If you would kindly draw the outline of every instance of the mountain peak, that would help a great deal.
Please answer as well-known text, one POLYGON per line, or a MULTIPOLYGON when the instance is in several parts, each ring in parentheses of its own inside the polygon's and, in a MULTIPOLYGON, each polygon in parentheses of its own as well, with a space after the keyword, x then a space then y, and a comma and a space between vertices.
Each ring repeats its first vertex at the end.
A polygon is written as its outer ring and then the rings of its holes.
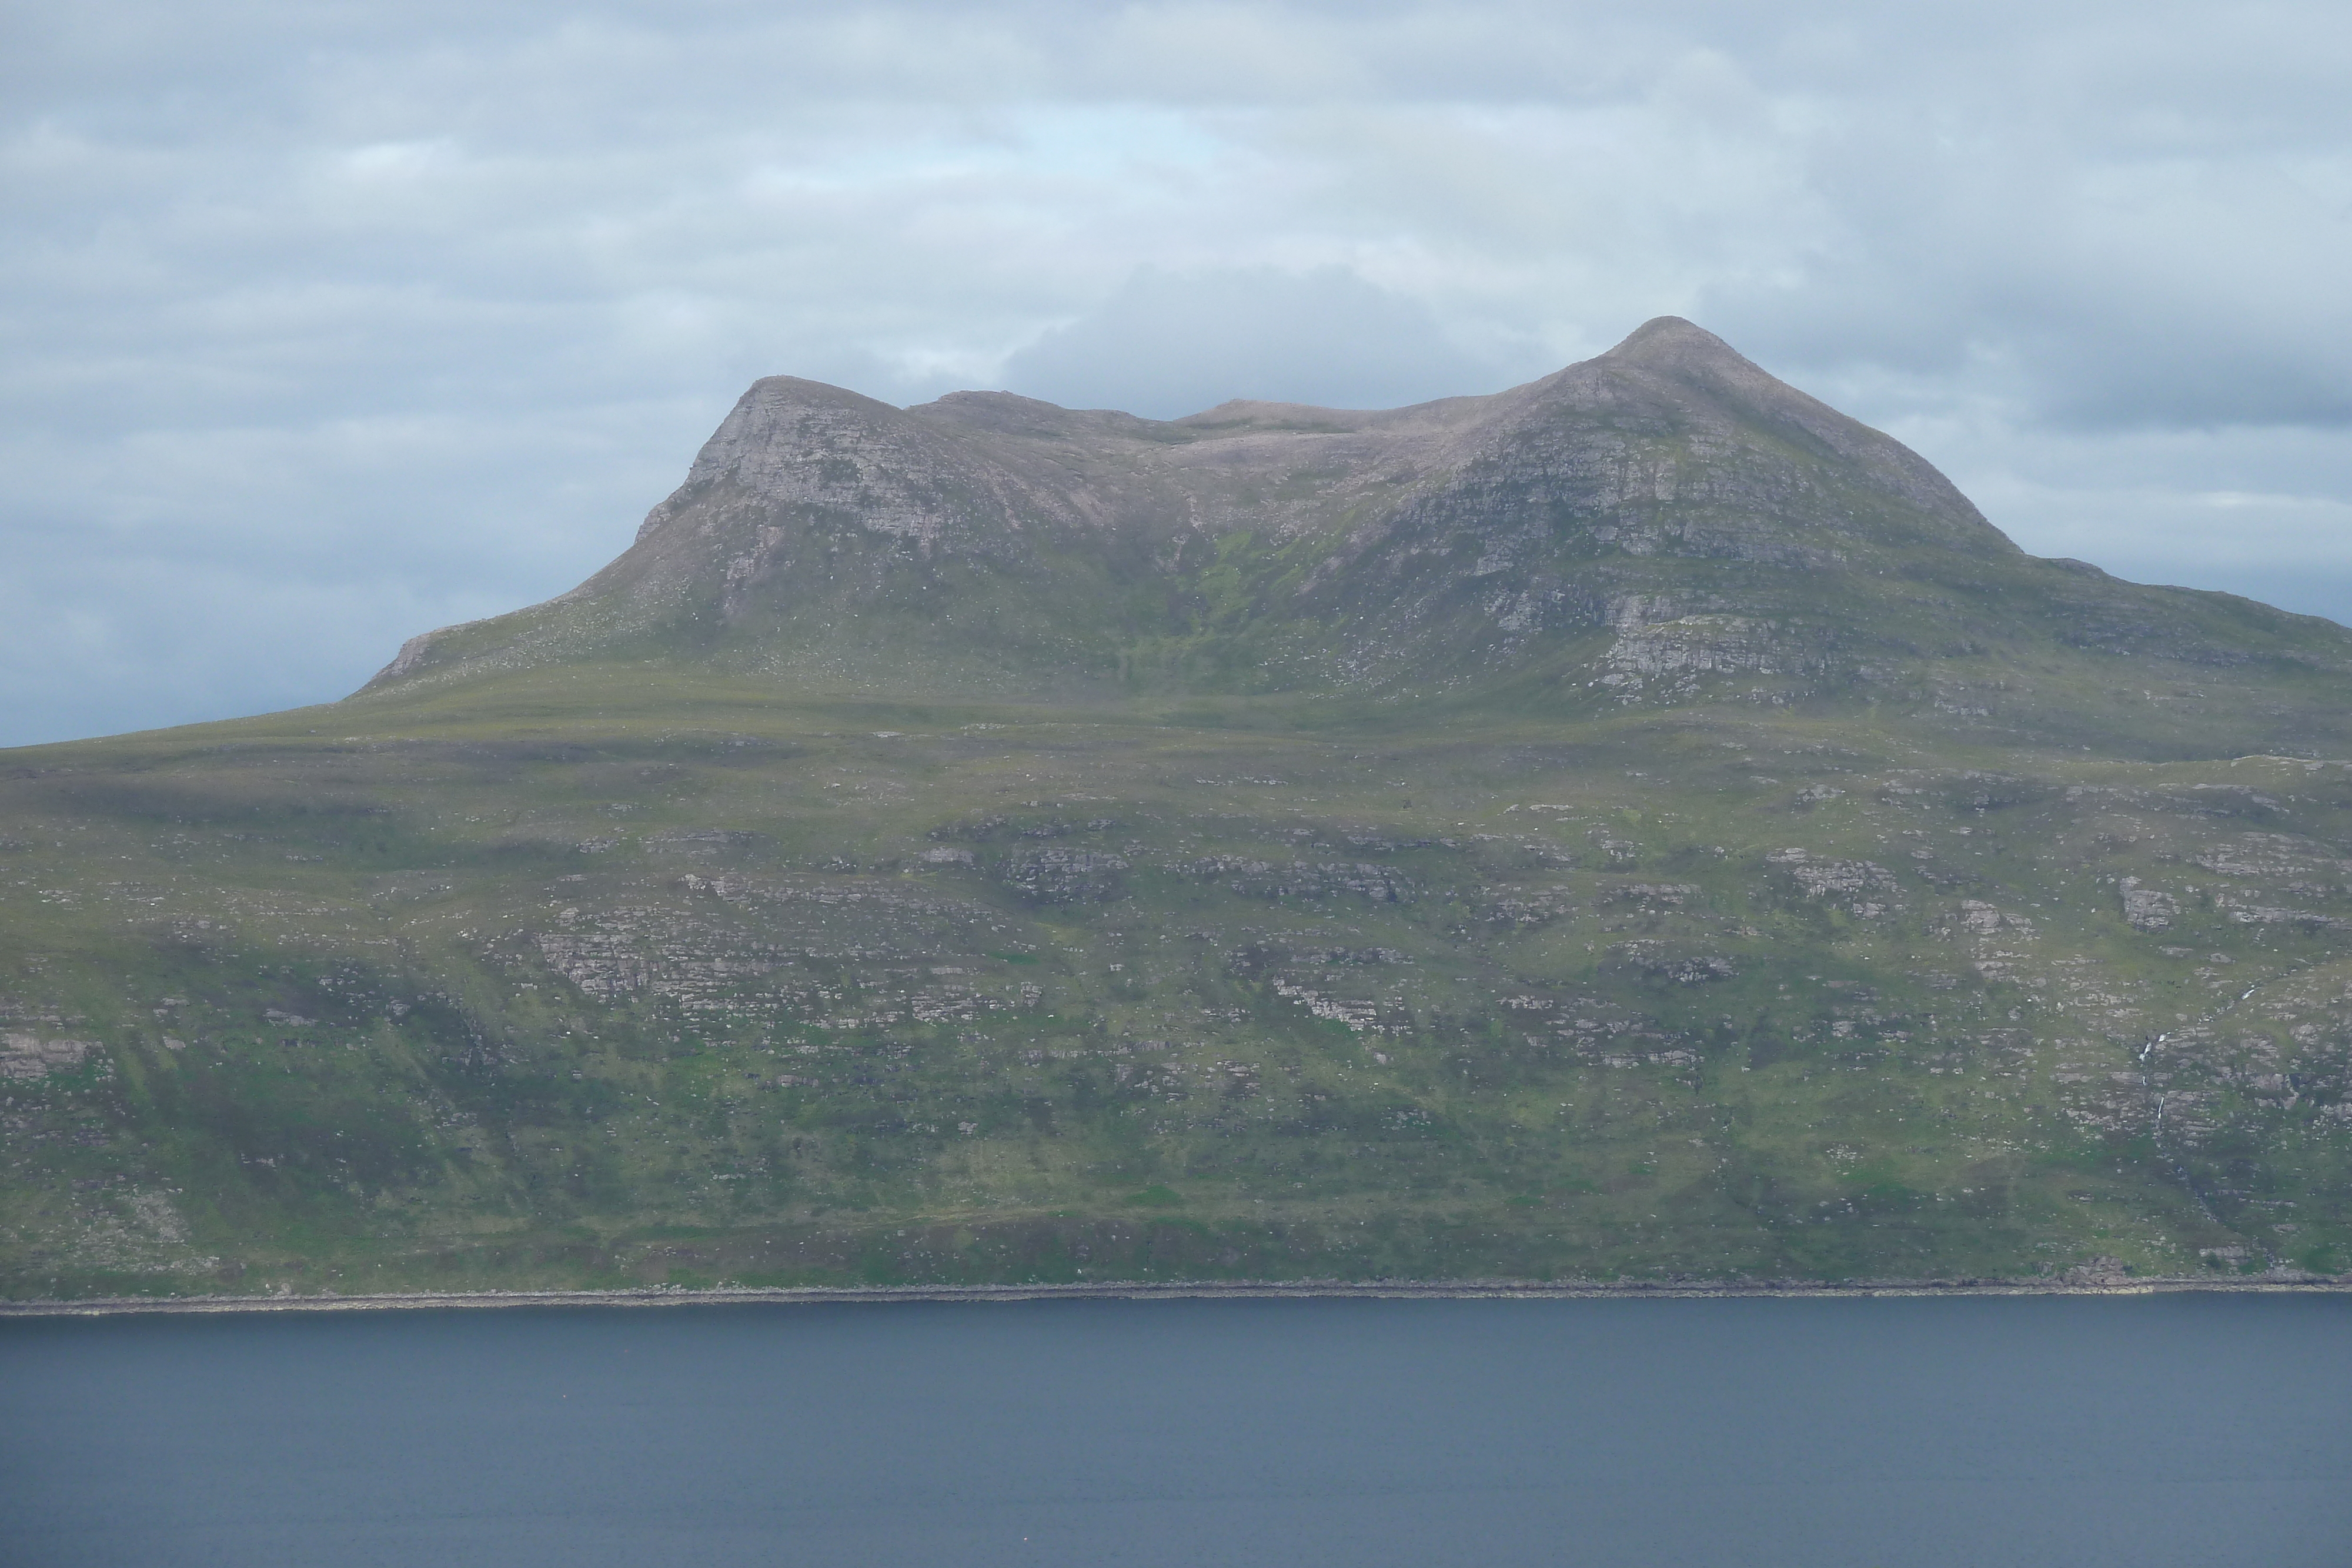
POLYGON ((1708 361, 1743 365, 1751 364, 1724 340, 1682 317, 1668 315, 1650 319, 1598 358, 1678 370, 1708 361))
POLYGON ((1847 419, 1757 365, 1719 337, 1680 317, 1662 316, 1647 321, 1589 364, 1636 371, 1704 387, 1717 394, 1730 394, 1750 403, 1769 402, 1786 407, 1796 402, 1842 421, 1847 419))

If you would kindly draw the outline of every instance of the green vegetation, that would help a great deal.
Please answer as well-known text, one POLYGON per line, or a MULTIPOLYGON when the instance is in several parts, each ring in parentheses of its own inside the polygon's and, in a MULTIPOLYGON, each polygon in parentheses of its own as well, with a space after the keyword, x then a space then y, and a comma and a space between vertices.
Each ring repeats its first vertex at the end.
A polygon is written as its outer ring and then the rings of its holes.
POLYGON ((13 1294, 1184 1276, 2001 1277, 2092 1265, 2158 1272, 2333 1266, 2348 1247, 2345 1078, 2352 998, 2340 861, 2352 793, 2343 765, 2277 759, 2153 763, 1931 746, 1916 726, 1682 709, 1559 725, 1462 710, 1312 732, 1104 712, 773 702, 721 683, 641 682, 634 706, 610 686, 542 671, 453 701, 395 699, 25 753, 8 780, 0 942, 10 972, 6 1287, 13 1294), (2126 919, 2126 888, 2175 905, 2161 930, 2126 919))
POLYGON ((357 698, 268 717, 12 752, 0 764, 0 1291, 8 1296, 1169 1278, 1895 1279, 2336 1272, 2352 1254, 2352 795, 2342 698, 2352 633, 2221 596, 2142 588, 2017 553, 1910 454, 1779 386, 1684 327, 1502 398, 1395 417, 1235 409, 1167 426, 983 397, 900 413, 804 383, 761 383, 628 557, 566 600, 425 640, 357 698))

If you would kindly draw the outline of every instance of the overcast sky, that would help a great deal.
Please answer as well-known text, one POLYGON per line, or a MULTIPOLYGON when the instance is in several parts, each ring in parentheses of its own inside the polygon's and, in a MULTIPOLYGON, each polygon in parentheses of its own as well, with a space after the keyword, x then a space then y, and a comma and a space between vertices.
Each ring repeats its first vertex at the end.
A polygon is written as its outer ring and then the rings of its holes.
POLYGON ((1370 407, 1507 387, 1603 349, 1656 313, 1690 316, 1780 375, 1912 443, 2030 550, 2088 558, 2130 578, 2228 589, 2352 622, 2352 8, 2323 4, 521 4, 18 0, 0 46, 0 745, 231 716, 342 695, 417 631, 528 603, 569 587, 618 551, 748 382, 778 371, 832 381, 902 404, 972 386, 1170 417, 1243 395, 1370 407))

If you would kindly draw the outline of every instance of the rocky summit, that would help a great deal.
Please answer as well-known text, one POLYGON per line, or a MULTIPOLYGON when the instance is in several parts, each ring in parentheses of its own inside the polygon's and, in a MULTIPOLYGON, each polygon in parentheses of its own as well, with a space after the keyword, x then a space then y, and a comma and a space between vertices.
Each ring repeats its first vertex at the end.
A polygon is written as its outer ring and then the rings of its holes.
POLYGON ((1172 423, 971 392, 907 410, 790 377, 755 383, 616 561, 556 601, 420 637, 351 699, 267 717, 14 751, 0 758, 0 1294, 26 1298, 620 1287, 1153 1280, 1941 1281, 2326 1280, 2352 1268, 2352 632, 2225 595, 2124 583, 2084 563, 2025 556, 1916 454, 1774 379, 1691 323, 1662 318, 1606 353, 1510 392, 1370 413, 1239 401, 1172 423))

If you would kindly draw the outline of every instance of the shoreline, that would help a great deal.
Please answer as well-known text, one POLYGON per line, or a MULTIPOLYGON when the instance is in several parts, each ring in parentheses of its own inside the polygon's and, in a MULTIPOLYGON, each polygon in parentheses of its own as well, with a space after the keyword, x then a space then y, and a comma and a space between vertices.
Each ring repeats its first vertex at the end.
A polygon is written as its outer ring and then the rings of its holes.
POLYGON ((458 1291, 350 1296, 330 1295, 209 1296, 0 1301, 0 1318, 278 1312, 368 1312, 549 1307, 646 1308, 718 1305, 923 1302, 1005 1303, 1049 1300, 1326 1299, 1866 1299, 1937 1296, 2137 1296, 2176 1293, 2352 1294, 2352 1277, 2287 1280, 2214 1280, 2180 1276, 2092 1282, 2059 1281, 1880 1281, 1841 1283, 1711 1281, 1631 1282, 1478 1280, 1445 1281, 1118 1281, 1022 1284, 738 1288, 650 1287, 606 1291, 458 1291))

